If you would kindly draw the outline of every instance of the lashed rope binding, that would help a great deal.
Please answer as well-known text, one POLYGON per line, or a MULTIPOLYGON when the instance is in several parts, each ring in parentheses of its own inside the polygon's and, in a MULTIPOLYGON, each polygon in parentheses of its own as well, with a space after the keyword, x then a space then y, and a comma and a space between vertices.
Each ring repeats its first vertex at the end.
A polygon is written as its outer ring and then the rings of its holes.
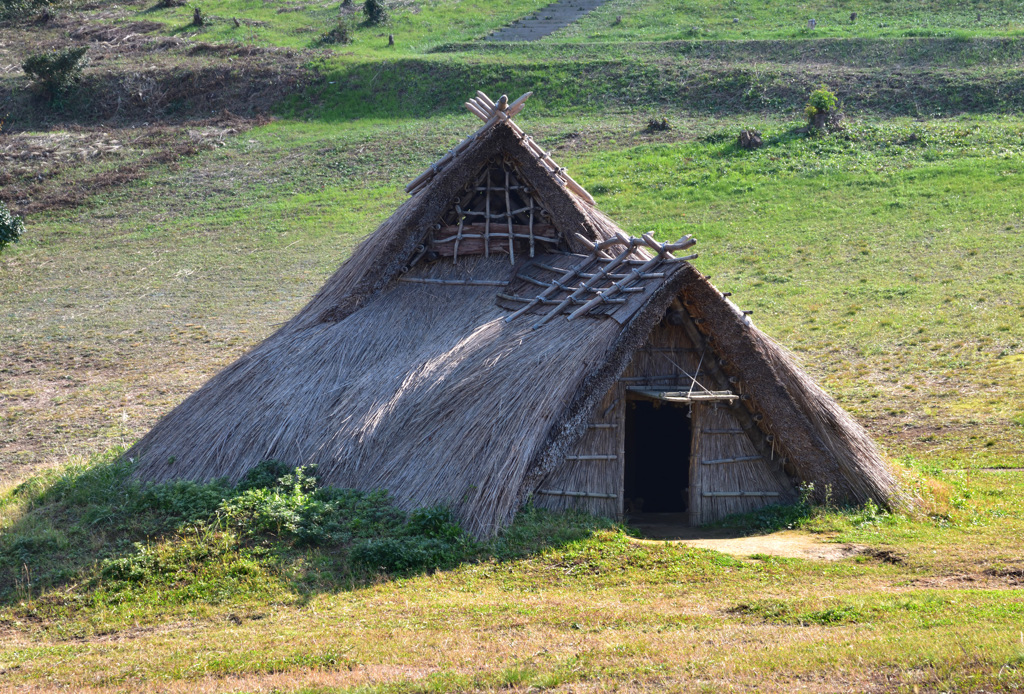
POLYGON ((465 103, 466 108, 484 122, 483 126, 452 149, 404 188, 408 194, 414 195, 427 185, 435 175, 454 159, 479 137, 496 124, 500 122, 507 123, 527 148, 560 185, 563 185, 590 206, 595 206, 594 198, 561 167, 551 158, 550 153, 546 152, 511 119, 524 108, 526 102, 533 92, 527 92, 510 104, 507 95, 502 95, 495 103, 483 91, 477 91, 477 95, 465 103))

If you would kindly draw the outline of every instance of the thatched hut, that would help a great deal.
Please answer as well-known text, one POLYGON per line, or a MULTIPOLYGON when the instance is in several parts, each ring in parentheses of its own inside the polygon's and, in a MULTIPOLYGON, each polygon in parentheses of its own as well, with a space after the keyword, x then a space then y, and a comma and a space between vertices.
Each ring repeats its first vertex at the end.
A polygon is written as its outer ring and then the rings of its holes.
POLYGON ((492 102, 482 93, 467 105, 486 124, 410 185, 411 196, 349 258, 295 317, 179 405, 129 451, 141 480, 240 478, 258 462, 272 458, 297 465, 314 465, 323 484, 364 489, 387 489, 404 508, 447 503, 472 533, 485 537, 508 523, 526 501, 551 509, 579 508, 611 517, 632 511, 685 513, 694 524, 796 498, 801 481, 809 481, 839 500, 894 506, 900 498, 897 482, 867 433, 694 267, 674 254, 693 244, 692 238, 664 246, 649 236, 630 238, 594 206, 592 197, 511 121, 525 100, 492 102))

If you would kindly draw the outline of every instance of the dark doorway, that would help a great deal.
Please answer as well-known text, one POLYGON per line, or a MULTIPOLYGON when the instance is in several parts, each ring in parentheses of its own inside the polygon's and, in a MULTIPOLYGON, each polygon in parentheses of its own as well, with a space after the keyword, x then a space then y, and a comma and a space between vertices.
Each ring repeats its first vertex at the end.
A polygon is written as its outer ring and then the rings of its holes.
POLYGON ((627 514, 650 513, 682 513, 688 511, 691 437, 691 421, 687 416, 688 408, 646 400, 629 400, 626 406, 625 443, 624 494, 627 514))

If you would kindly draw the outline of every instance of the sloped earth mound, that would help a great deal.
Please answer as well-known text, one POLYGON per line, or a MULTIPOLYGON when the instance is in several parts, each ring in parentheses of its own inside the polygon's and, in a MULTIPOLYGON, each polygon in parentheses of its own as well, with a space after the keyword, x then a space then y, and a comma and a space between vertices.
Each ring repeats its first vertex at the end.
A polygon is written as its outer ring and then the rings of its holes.
POLYGON ((16 133, 0 138, 0 196, 16 214, 30 214, 45 210, 74 208, 86 203, 90 197, 129 182, 145 178, 154 167, 165 165, 175 168, 182 159, 223 145, 227 138, 266 122, 266 118, 244 118, 225 111, 214 117, 180 126, 154 125, 142 128, 77 128, 40 133, 36 132, 16 133))
POLYGON ((175 166, 183 158, 220 145, 231 136, 265 121, 275 104, 288 95, 304 88, 314 74, 304 66, 313 52, 239 45, 214 45, 156 33, 164 26, 155 22, 127 22, 118 26, 58 17, 42 26, 0 26, 0 196, 17 215, 79 206, 98 193, 147 176, 156 166, 175 166), (32 93, 19 65, 30 54, 70 46, 86 46, 88 62, 80 82, 68 93, 50 102, 32 93))
POLYGON ((31 130, 57 125, 78 124, 147 125, 157 120, 167 123, 181 123, 197 119, 206 119, 225 110, 245 118, 267 114, 280 99, 302 88, 309 78, 298 55, 283 53, 268 59, 261 56, 236 57, 232 62, 189 60, 166 60, 158 65, 151 59, 137 69, 105 69, 95 66, 87 70, 77 88, 58 104, 43 104, 24 89, 25 78, 8 76, 0 79, 0 112, 7 115, 6 131, 31 130))

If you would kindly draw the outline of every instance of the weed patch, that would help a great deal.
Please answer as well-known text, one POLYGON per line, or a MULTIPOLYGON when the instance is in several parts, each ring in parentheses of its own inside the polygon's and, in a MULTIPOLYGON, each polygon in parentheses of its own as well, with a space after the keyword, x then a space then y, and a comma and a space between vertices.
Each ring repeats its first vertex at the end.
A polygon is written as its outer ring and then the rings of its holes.
POLYGON ((536 510, 525 510, 522 521, 487 546, 467 536, 447 509, 438 506, 406 513, 394 508, 386 493, 319 487, 312 471, 268 460, 253 469, 236 487, 219 480, 205 484, 183 481, 147 486, 131 479, 132 463, 113 451, 95 460, 26 481, 4 496, 1 503, 7 520, 0 541, 0 602, 17 601, 52 612, 48 596, 72 579, 78 586, 75 594, 109 606, 133 603, 158 606, 244 602, 254 595, 286 600, 315 589, 328 571, 330 588, 366 585, 378 575, 408 576, 492 557, 507 560, 546 547, 584 537, 609 523, 583 516, 560 517, 536 510))

